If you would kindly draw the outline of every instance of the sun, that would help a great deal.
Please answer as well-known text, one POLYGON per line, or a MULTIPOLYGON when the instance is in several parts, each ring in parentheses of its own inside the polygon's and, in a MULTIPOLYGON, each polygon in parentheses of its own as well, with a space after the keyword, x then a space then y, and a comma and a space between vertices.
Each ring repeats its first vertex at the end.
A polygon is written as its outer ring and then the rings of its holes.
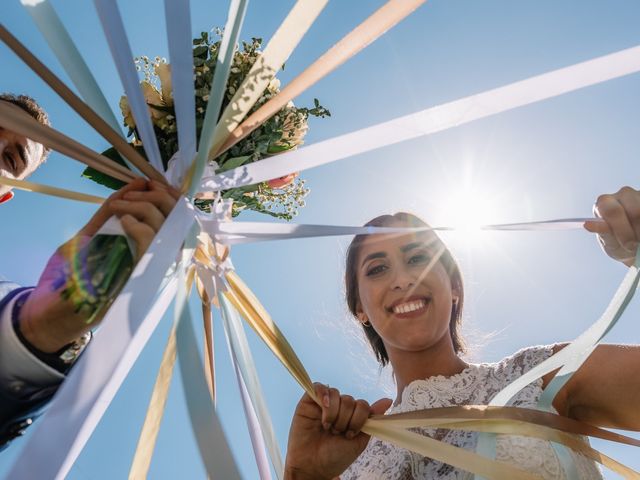
POLYGON ((467 186, 452 190, 447 193, 446 198, 442 205, 439 217, 446 221, 446 226, 451 228, 467 241, 477 240, 487 231, 482 228, 490 224, 495 223, 500 211, 500 206, 493 196, 479 189, 467 186))

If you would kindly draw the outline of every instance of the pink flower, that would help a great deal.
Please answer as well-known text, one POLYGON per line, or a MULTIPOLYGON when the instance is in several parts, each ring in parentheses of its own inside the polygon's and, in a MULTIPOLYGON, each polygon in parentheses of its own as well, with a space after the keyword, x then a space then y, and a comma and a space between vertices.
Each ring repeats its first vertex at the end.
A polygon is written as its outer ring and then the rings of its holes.
POLYGON ((267 182, 270 188, 275 189, 281 189, 291 184, 299 174, 298 171, 279 178, 272 179, 267 182))

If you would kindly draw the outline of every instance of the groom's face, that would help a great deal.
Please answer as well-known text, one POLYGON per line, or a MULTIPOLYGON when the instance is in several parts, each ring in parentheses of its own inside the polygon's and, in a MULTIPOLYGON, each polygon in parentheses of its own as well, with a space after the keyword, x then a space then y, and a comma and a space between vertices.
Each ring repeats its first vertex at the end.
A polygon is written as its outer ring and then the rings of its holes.
MULTIPOLYGON (((44 151, 44 147, 40 144, 23 136, 0 127, 0 176, 8 178, 21 180, 26 178, 35 171, 41 162, 44 151)), ((0 184, 0 196, 8 192, 11 188, 0 184)))

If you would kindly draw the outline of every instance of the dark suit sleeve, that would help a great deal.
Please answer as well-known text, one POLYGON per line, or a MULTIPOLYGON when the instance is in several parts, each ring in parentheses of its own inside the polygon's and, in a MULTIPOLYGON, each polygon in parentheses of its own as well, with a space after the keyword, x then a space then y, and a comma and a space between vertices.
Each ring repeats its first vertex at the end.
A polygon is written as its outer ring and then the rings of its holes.
POLYGON ((0 450, 5 449, 12 440, 24 434, 26 428, 32 424, 36 417, 42 413, 46 405, 50 400, 57 389, 57 386, 44 389, 37 394, 28 399, 17 398, 13 397, 10 393, 0 390, 0 450))
MULTIPOLYGON (((40 389, 27 395, 17 393, 12 391, 12 385, 2 382, 0 386, 0 450, 6 448, 10 441, 23 434, 25 430, 42 411, 54 394, 59 385, 55 385, 40 389)), ((9 284, 5 282, 0 282, 0 316, 10 301, 28 289, 16 288, 15 284, 9 284)))

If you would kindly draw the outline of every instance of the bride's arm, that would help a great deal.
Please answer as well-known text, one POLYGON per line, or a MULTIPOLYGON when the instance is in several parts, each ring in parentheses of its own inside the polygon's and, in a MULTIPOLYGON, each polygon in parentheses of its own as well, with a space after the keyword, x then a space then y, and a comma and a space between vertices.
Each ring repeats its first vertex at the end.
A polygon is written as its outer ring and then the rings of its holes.
MULTIPOLYGON (((640 431, 640 345, 600 345, 559 393, 553 403, 559 413, 594 425, 640 431)), ((616 194, 600 195, 594 207, 594 214, 604 220, 599 222, 592 221, 585 224, 587 230, 597 234, 603 250, 612 258, 629 266, 633 265, 640 240, 640 193, 631 187, 623 187, 616 194)))
POLYGON ((560 414, 597 426, 640 431, 640 345, 600 345, 560 391, 553 404, 560 414))

